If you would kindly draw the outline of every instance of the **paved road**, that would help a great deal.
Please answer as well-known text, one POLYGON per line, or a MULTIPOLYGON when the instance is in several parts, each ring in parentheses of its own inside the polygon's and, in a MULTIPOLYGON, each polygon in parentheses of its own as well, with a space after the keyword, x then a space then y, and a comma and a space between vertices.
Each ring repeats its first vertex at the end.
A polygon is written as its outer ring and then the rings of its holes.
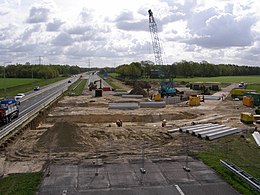
POLYGON ((44 178, 37 194, 39 195, 64 194, 79 194, 102 195, 106 194, 113 195, 140 195, 204 195, 217 195, 222 194, 235 195, 240 194, 214 173, 214 171, 201 162, 191 158, 189 158, 188 166, 191 171, 189 172, 184 171, 183 166, 186 165, 185 158, 187 157, 177 157, 169 159, 145 159, 145 166, 146 174, 141 174, 140 169, 142 165, 142 159, 131 158, 123 159, 121 163, 114 164, 104 163, 99 158, 99 165, 93 165, 93 160, 86 160, 78 165, 62 165, 56 164, 50 166, 50 176, 44 178), (98 172, 98 176, 94 174, 98 172))

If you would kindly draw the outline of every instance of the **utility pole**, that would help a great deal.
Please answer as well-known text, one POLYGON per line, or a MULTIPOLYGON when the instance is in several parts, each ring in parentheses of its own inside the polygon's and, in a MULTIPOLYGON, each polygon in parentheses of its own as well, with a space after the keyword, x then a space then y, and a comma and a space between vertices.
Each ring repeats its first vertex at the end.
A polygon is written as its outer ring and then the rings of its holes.
POLYGON ((44 56, 37 56, 39 61, 39 65, 41 65, 42 59, 44 56))
POLYGON ((91 66, 90 62, 90 59, 88 59, 88 66, 90 70, 90 64, 91 66))

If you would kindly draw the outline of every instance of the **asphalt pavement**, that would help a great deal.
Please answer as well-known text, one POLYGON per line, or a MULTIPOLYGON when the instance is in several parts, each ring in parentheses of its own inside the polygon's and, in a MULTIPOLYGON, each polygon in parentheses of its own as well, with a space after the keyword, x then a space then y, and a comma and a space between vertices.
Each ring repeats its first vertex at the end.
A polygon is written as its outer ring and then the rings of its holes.
POLYGON ((76 165, 69 165, 56 163, 50 166, 50 175, 45 177, 37 193, 39 195, 64 194, 68 194, 113 195, 140 195, 192 195, 209 195, 207 194, 216 195, 222 194, 235 195, 240 194, 225 182, 210 168, 201 162, 197 160, 190 158, 186 161, 184 156, 165 159, 149 159, 145 158, 144 165, 141 159, 132 158, 122 159, 122 162, 113 163, 105 162, 98 158, 98 162, 94 159, 85 160, 80 162, 76 165), (147 171, 144 174, 139 171, 142 166, 147 171), (183 168, 185 166, 189 168, 190 172, 185 171, 183 168))

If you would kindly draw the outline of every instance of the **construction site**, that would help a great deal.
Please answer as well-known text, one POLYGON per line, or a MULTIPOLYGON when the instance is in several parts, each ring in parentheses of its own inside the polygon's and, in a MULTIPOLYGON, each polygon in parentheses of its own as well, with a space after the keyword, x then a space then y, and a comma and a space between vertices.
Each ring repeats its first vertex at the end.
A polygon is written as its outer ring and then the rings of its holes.
MULTIPOLYGON (((145 185, 145 179, 153 170, 150 166, 156 162, 173 163, 180 163, 174 171, 185 171, 181 168, 187 166, 193 172, 192 166, 197 163, 204 167, 194 156, 198 153, 209 149, 209 142, 218 142, 221 137, 212 141, 186 133, 184 129, 193 126, 205 124, 213 130, 215 125, 221 125, 213 132, 221 131, 224 126, 226 130, 235 130, 228 136, 227 143, 234 139, 238 139, 242 135, 247 137, 260 126, 258 123, 247 124, 240 121, 240 112, 254 112, 253 108, 242 105, 241 101, 233 101, 229 94, 235 84, 216 93, 213 97, 220 98, 201 101, 196 106, 192 106, 190 101, 185 99, 186 91, 183 95, 183 100, 178 102, 170 101, 172 97, 166 97, 157 102, 149 96, 145 96, 136 94, 120 95, 115 91, 103 91, 100 97, 95 97, 95 90, 89 91, 87 85, 83 96, 64 96, 55 104, 51 108, 44 117, 37 118, 35 124, 30 126, 1 152, 1 175, 7 175, 13 173, 19 173, 43 171, 46 178, 39 191, 43 194, 56 194, 65 189, 75 188, 75 183, 67 184, 63 183, 57 187, 56 182, 70 176, 49 180, 57 167, 72 166, 90 168, 90 181, 79 185, 73 193, 77 194, 81 191, 92 189, 106 189, 144 186, 163 186, 178 183, 176 179, 164 181, 149 181, 145 185), (107 165, 114 166, 113 170, 127 164, 134 164, 137 169, 135 179, 125 180, 112 184, 104 178, 100 182, 99 177, 107 165), (145 173, 141 174, 146 176, 139 178, 138 168, 144 168, 145 173), (98 183, 94 184, 93 176, 97 179, 98 183), (51 188, 53 191, 46 190, 51 188)), ((207 185, 216 181, 218 185, 220 180, 211 169, 215 177, 211 178, 208 174, 203 173, 199 180, 205 180, 207 185)), ((184 180, 178 182, 188 184, 194 183, 196 179, 189 177, 185 173, 184 180)), ((131 168, 125 167, 120 177, 129 177, 128 172, 131 168)), ((113 81, 127 90, 130 88, 119 81, 113 81)), ((65 174, 65 170, 56 174, 65 174)))
MULTIPOLYGON (((152 86, 146 82, 138 82, 131 86, 111 77, 103 79, 96 71, 82 74, 79 79, 89 81, 81 95, 76 96, 71 93, 62 96, 47 109, 42 112, 13 137, 9 135, 1 141, 0 175, 5 176, 15 173, 43 172, 43 179, 37 190, 37 194, 161 194, 240 194, 232 186, 228 184, 215 171, 200 160, 199 154, 215 147, 222 149, 224 159, 219 159, 219 164, 234 169, 233 174, 244 173, 244 180, 250 180, 249 184, 259 192, 259 181, 230 162, 224 160, 233 160, 229 155, 231 150, 239 150, 239 148, 232 147, 232 143, 238 141, 243 145, 253 149, 255 158, 260 157, 259 142, 260 117, 259 112, 259 92, 242 90, 241 85, 245 83, 233 83, 222 88, 219 83, 192 83, 187 89, 186 85, 175 87, 169 82, 162 83, 158 86, 152 86), (120 86, 121 91, 114 90, 106 81, 120 86)), ((155 57, 156 65, 163 65, 157 27, 151 10, 149 10, 149 24, 155 57)), ((259 165, 247 164, 243 167, 252 166, 255 171, 259 172, 259 165)))

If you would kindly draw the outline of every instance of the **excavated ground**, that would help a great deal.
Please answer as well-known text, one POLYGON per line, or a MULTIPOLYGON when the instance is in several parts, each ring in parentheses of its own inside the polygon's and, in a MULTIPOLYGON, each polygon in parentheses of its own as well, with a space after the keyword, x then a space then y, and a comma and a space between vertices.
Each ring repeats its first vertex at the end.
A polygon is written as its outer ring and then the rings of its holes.
POLYGON ((66 96, 59 101, 57 106, 53 108, 46 119, 35 129, 25 131, 23 135, 13 144, 8 147, 5 154, 0 159, 1 174, 7 174, 13 172, 25 172, 36 171, 42 168, 43 164, 47 161, 77 163, 82 160, 97 157, 102 158, 109 163, 128 155, 135 155, 140 156, 143 147, 146 156, 159 157, 167 157, 186 154, 188 149, 190 153, 205 149, 207 141, 185 134, 177 132, 172 134, 168 134, 167 130, 200 121, 203 122, 214 122, 228 126, 243 129, 250 128, 239 121, 241 111, 248 111, 252 112, 252 108, 243 107, 241 101, 222 100, 216 101, 212 100, 206 101, 197 107, 189 107, 185 102, 173 105, 168 105, 164 108, 141 108, 133 110, 122 110, 108 109, 109 102, 130 102, 149 101, 146 99, 129 99, 111 95, 114 92, 104 92, 103 97, 95 98, 89 94, 82 96, 66 96), (120 118, 123 122, 123 127, 117 127, 115 122, 120 118), (161 127, 161 120, 167 119, 167 127, 161 127))

